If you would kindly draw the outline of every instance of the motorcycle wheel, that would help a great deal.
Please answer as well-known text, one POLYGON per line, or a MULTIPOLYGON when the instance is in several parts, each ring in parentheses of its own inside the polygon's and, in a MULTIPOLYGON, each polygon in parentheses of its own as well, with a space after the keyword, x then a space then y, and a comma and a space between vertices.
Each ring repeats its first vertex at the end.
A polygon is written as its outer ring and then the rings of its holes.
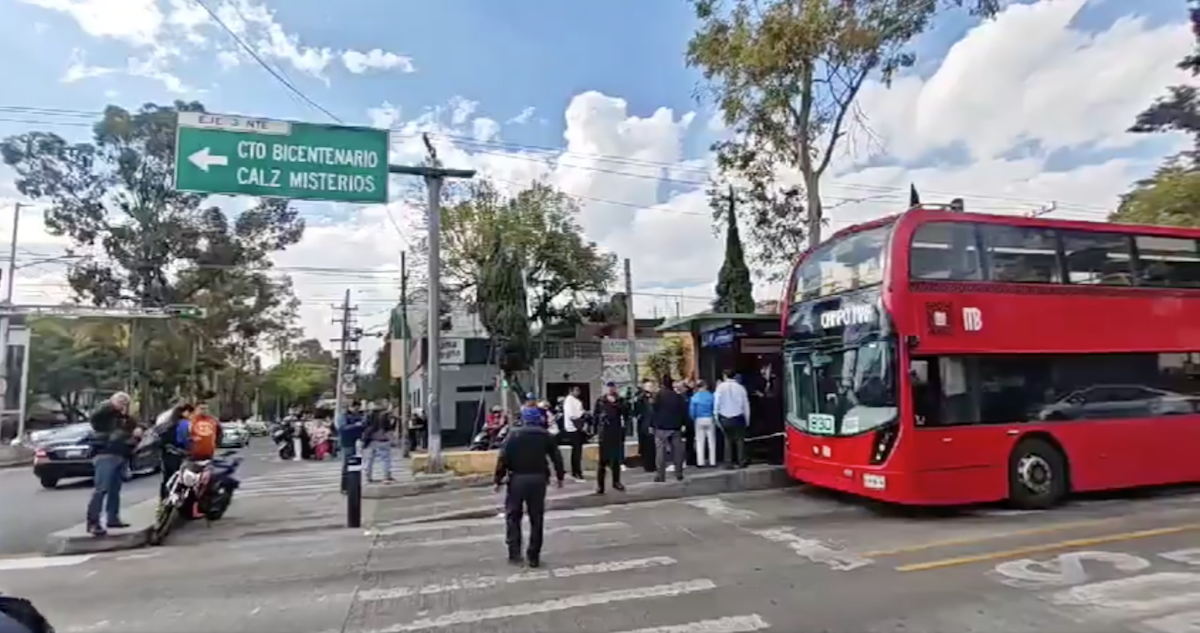
POLYGON ((160 504, 156 514, 156 519, 155 524, 149 535, 148 544, 152 546, 157 546, 162 544, 173 528, 178 519, 179 509, 177 505, 172 505, 160 504))
POLYGON ((209 511, 207 515, 209 521, 216 521, 221 519, 227 511, 231 504, 232 498, 232 491, 224 488, 215 496, 210 503, 209 511))

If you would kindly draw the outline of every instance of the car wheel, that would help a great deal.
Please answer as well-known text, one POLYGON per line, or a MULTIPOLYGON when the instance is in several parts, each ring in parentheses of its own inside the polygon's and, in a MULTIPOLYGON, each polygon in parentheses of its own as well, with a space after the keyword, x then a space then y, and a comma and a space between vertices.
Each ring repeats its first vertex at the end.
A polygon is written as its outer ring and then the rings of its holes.
POLYGON ((55 489, 58 483, 58 479, 53 477, 43 477, 39 478, 41 486, 45 489, 55 489))

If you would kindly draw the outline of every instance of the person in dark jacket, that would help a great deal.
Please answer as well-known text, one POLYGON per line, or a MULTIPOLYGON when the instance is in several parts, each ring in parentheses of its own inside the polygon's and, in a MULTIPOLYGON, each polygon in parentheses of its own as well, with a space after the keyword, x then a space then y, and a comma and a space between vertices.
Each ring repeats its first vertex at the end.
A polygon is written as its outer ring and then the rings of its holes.
POLYGON ((610 382, 606 384, 606 392, 596 402, 593 409, 593 415, 598 441, 598 463, 596 483, 596 493, 605 494, 606 470, 611 470, 613 488, 619 492, 625 489, 620 479, 623 460, 625 429, 630 419, 630 406, 619 394, 615 383, 610 382))
POLYGON ((539 568, 544 529, 545 502, 552 464, 557 487, 562 488, 565 475, 565 467, 557 442, 543 425, 522 423, 515 427, 505 439, 499 451, 494 478, 495 488, 498 493, 507 480, 507 492, 505 500, 506 540, 509 562, 515 564, 522 564, 521 550, 522 544, 521 524, 523 512, 529 512, 530 535, 526 557, 529 567, 539 568))
POLYGON ((635 401, 633 405, 633 414, 636 420, 639 460, 645 472, 649 473, 656 472, 655 461, 654 435, 652 425, 653 401, 656 385, 649 380, 644 383, 635 396, 635 401))
POLYGON ((94 488, 87 507, 86 516, 87 529, 92 535, 103 536, 107 532, 100 522, 101 509, 105 509, 107 529, 115 529, 129 527, 120 518, 120 495, 124 469, 141 437, 141 430, 128 415, 131 399, 127 393, 117 392, 91 415, 90 421, 94 434, 95 451, 93 460, 94 472, 94 488))
POLYGON ((362 437, 367 422, 358 402, 352 402, 347 411, 343 413, 343 419, 338 421, 338 442, 343 451, 342 468, 342 482, 341 490, 344 495, 346 491, 346 481, 349 458, 357 454, 357 444, 362 437))
POLYGON ((663 376, 659 390, 655 397, 651 416, 655 439, 656 483, 665 481, 667 453, 671 457, 676 479, 682 481, 685 456, 682 433, 688 417, 688 403, 674 388, 673 382, 670 376, 663 376))
POLYGON ((187 427, 190 418, 194 410, 194 406, 190 403, 182 403, 171 410, 171 419, 173 423, 165 427, 163 433, 159 438, 161 454, 161 467, 160 500, 165 500, 168 494, 167 483, 182 465, 187 447, 188 434, 179 432, 187 427))
POLYGON ((374 465, 377 460, 382 462, 385 482, 394 482, 392 467, 392 444, 396 427, 394 418, 386 407, 375 406, 368 415, 366 425, 363 434, 363 448, 370 451, 366 465, 367 478, 368 482, 374 482, 374 465))

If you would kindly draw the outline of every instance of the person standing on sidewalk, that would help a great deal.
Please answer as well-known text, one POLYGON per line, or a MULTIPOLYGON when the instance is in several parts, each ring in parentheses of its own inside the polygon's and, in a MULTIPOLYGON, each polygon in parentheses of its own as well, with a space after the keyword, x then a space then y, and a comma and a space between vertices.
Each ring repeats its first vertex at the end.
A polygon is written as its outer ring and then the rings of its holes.
POLYGON ((375 482, 374 473, 374 466, 377 459, 382 462, 382 467, 384 474, 384 481, 389 483, 394 482, 392 467, 392 440, 395 429, 394 419, 386 409, 379 407, 372 407, 364 434, 364 448, 369 450, 367 466, 367 480, 370 484, 375 482))
POLYGON ((713 393, 707 389, 706 381, 701 380, 696 383, 696 389, 689 401, 689 417, 693 420, 697 467, 702 468, 716 465, 716 427, 714 417, 714 406, 715 402, 713 393))
POLYGON ((682 433, 688 414, 688 405, 686 400, 675 390, 670 376, 663 376, 660 387, 653 403, 651 419, 655 440, 656 482, 665 482, 666 460, 668 452, 671 458, 676 480, 682 481, 685 456, 682 433))
POLYGON ((619 395, 615 383, 607 382, 605 394, 596 401, 593 412, 598 440, 598 460, 596 484, 596 494, 605 494, 606 470, 611 470, 613 489, 623 492, 625 488, 620 479, 622 467, 626 425, 631 417, 628 403, 619 395))
POLYGON ((563 430, 567 442, 570 447, 570 473, 573 480, 577 482, 584 482, 582 466, 583 448, 586 438, 584 427, 586 410, 580 396, 582 392, 578 386, 573 386, 570 390, 563 403, 563 430))
POLYGON ((646 380, 634 396, 633 413, 635 419, 639 460, 645 472, 650 473, 656 472, 654 435, 652 425, 654 393, 657 387, 652 381, 646 380))
POLYGON ((745 434, 750 422, 750 412, 749 399, 746 389, 735 379, 735 372, 731 369, 726 369, 723 373, 723 379, 714 392, 714 409, 719 424, 725 436, 725 468, 745 468, 748 464, 745 443, 745 434))
POLYGON ((506 438, 499 451, 494 478, 496 493, 507 483, 507 492, 505 500, 506 540, 509 563, 520 565, 523 561, 521 554, 522 542, 521 523, 524 512, 529 514, 530 536, 525 559, 532 568, 539 568, 544 532, 545 503, 552 464, 557 487, 562 488, 565 475, 565 469, 557 442, 541 422, 526 423, 523 418, 506 438))
POLYGON ((116 529, 128 527, 120 518, 120 495, 125 469, 136 445, 140 441, 142 429, 136 425, 129 415, 131 397, 126 392, 117 392, 94 412, 90 418, 96 452, 93 459, 94 475, 94 487, 86 511, 87 530, 94 536, 104 536, 107 532, 100 522, 101 509, 105 511, 107 529, 116 529))

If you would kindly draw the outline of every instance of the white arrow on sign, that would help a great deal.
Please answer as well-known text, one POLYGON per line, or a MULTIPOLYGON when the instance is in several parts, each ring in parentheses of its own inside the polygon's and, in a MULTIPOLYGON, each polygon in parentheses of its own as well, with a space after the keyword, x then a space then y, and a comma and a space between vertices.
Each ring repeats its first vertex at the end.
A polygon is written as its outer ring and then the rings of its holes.
POLYGON ((210 154, 210 147, 205 147, 188 157, 189 161, 205 172, 208 172, 211 166, 228 166, 228 157, 210 154))

